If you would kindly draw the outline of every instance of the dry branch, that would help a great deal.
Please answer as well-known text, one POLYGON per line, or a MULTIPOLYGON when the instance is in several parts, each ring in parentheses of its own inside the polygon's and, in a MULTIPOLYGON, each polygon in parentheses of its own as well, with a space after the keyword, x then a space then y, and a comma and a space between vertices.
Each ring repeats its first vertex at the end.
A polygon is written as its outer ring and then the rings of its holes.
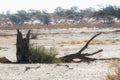
POLYGON ((96 37, 102 33, 97 33, 99 34, 94 35, 85 45, 78 53, 78 54, 82 54, 80 53, 83 52, 88 46, 91 41, 96 37))
POLYGON ((103 49, 102 49, 100 50, 99 50, 90 54, 85 53, 87 54, 82 54, 85 56, 91 56, 103 51, 103 49))
POLYGON ((88 46, 91 41, 96 37, 102 33, 99 33, 95 35, 89 40, 88 41, 85 45, 84 47, 83 45, 83 47, 80 51, 75 54, 72 54, 64 56, 60 58, 63 62, 71 62, 75 59, 79 59, 81 60, 77 62, 82 62, 83 61, 88 62, 93 61, 98 59, 94 58, 90 58, 86 56, 91 56, 103 51, 102 49, 99 50, 90 54, 86 53, 81 54, 83 53, 82 52, 86 49, 87 49, 88 46))

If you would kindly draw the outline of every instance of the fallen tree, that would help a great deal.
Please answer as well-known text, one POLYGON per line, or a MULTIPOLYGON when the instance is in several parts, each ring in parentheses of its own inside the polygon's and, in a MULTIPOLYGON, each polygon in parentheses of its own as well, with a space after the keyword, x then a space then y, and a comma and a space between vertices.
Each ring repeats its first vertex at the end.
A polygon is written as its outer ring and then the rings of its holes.
POLYGON ((83 61, 88 62, 93 61, 98 59, 95 58, 91 58, 87 56, 92 56, 98 53, 103 51, 103 49, 101 49, 97 51, 90 54, 86 53, 82 53, 86 48, 87 50, 87 48, 89 44, 93 39, 101 34, 102 33, 99 33, 95 35, 89 40, 88 41, 83 47, 84 48, 80 49, 80 51, 74 54, 67 55, 60 58, 63 62, 83 62, 81 61, 85 62, 83 61), (74 61, 74 59, 80 59, 80 61, 74 61))

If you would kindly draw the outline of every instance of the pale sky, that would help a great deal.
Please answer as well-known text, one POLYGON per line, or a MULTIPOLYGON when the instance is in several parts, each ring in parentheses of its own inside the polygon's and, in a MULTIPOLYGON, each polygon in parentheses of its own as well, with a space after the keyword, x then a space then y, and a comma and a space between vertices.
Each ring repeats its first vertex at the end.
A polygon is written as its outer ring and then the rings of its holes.
POLYGON ((99 8, 104 6, 111 5, 120 6, 120 0, 0 0, 0 13, 4 11, 5 12, 9 10, 11 12, 16 12, 18 10, 26 10, 30 9, 43 10, 47 10, 49 12, 53 12, 55 8, 59 6, 63 8, 64 9, 68 9, 73 6, 78 6, 79 9, 83 9, 87 8, 92 7, 96 9, 100 9, 99 8))

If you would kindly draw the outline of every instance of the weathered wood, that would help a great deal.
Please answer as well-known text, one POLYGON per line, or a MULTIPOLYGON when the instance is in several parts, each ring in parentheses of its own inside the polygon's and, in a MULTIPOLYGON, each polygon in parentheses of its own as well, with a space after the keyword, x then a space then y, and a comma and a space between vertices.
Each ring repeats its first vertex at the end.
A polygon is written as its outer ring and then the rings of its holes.
POLYGON ((74 59, 79 59, 81 60, 77 62, 82 62, 83 61, 88 62, 93 61, 98 59, 94 58, 90 58, 86 56, 91 56, 103 51, 102 49, 99 50, 90 54, 86 53, 81 53, 86 49, 87 49, 88 46, 91 41, 96 37, 102 33, 99 33, 95 35, 89 40, 88 41, 85 45, 86 46, 82 46, 84 47, 79 51, 77 53, 64 56, 60 58, 63 62, 73 62, 74 59))
POLYGON ((17 39, 16 46, 17 50, 16 54, 17 58, 17 63, 29 63, 29 41, 30 33, 30 29, 28 32, 25 38, 23 38, 22 34, 18 29, 17 31, 17 39))
POLYGON ((86 46, 82 46, 84 47, 77 53, 80 54, 87 48, 89 44, 93 39, 101 34, 102 33, 99 33, 95 35, 84 45, 86 46))

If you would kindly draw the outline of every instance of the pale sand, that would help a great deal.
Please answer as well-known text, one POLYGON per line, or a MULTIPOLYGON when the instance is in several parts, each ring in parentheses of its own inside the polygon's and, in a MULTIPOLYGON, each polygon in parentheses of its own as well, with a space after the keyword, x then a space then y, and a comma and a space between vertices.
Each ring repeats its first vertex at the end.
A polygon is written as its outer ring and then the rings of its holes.
MULTIPOLYGON (((120 58, 120 45, 119 47, 120 41, 120 32, 113 32, 118 29, 108 29, 110 28, 103 29, 99 29, 93 28, 91 29, 84 28, 80 29, 65 29, 41 30, 37 30, 40 34, 38 37, 38 39, 32 39, 30 42, 35 44, 39 46, 42 45, 46 46, 47 48, 52 47, 56 47, 59 53, 57 57, 63 56, 69 54, 75 53, 80 50, 83 46, 92 36, 96 34, 96 32, 103 32, 103 33, 92 41, 88 48, 83 52, 92 52, 96 51, 100 49, 103 49, 104 51, 93 56, 93 57, 98 58, 116 58, 114 57, 120 58), (46 34, 41 34, 44 33, 46 34)), ((111 70, 111 67, 109 67, 110 63, 110 61, 98 61, 94 62, 89 63, 91 64, 85 63, 74 63, 56 64, 0 64, 0 80, 105 80, 105 77, 107 73, 111 70)), ((6 56, 5 57, 14 62, 16 61, 16 54, 15 56, 16 50, 16 36, 7 36, 5 37, 1 36, 0 39, 0 57, 6 56)), ((2 34, 16 34, 16 31, 1 31, 2 34)), ((26 31, 23 32, 26 33, 26 31)))
POLYGON ((78 63, 56 64, 0 64, 0 80, 105 80, 105 77, 108 72, 110 69, 107 62, 100 61, 98 62, 93 62, 89 64, 85 63, 78 63))

